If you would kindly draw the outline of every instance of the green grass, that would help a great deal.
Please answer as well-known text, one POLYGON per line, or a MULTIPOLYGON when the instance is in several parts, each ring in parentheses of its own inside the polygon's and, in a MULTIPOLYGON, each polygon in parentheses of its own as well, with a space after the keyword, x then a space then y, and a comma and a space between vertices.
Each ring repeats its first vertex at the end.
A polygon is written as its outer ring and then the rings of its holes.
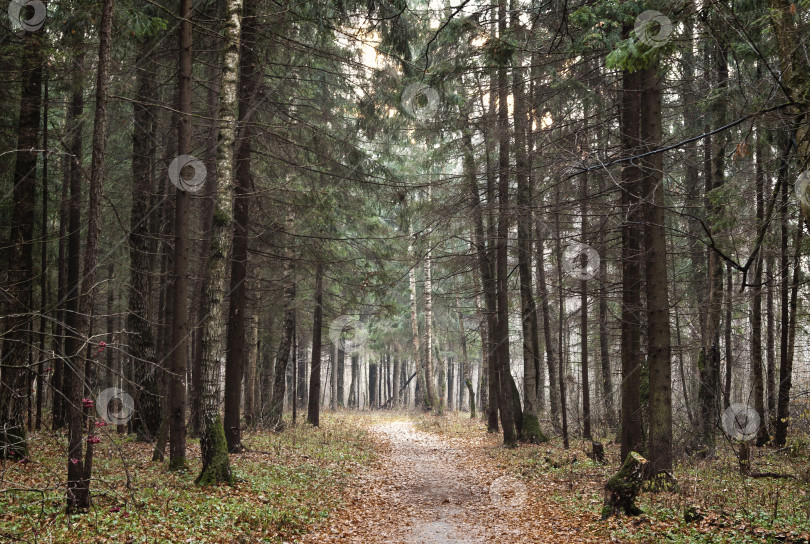
POLYGON ((283 433, 247 433, 242 440, 251 451, 230 457, 236 480, 235 486, 200 487, 193 482, 200 470, 198 442, 192 439, 188 444, 188 472, 167 472, 165 464, 151 463, 151 447, 114 433, 104 434, 95 454, 92 486, 93 505, 88 513, 69 517, 64 514, 65 440, 61 435, 33 434, 31 442, 31 463, 3 465, 0 483, 0 541, 153 543, 158 542, 232 543, 247 542, 280 542, 293 540, 329 514, 338 504, 351 473, 374 458, 373 446, 358 420, 346 414, 323 414, 320 430, 304 425, 289 428, 283 433))

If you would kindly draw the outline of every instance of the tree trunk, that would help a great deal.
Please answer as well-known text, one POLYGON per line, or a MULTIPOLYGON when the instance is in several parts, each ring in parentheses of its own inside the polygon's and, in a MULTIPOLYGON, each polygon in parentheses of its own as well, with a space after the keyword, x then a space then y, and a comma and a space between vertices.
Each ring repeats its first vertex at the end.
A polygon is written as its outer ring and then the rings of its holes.
POLYGON ((267 419, 270 409, 274 379, 274 367, 275 359, 272 352, 266 348, 273 342, 273 331, 276 313, 268 308, 267 317, 267 323, 261 323, 267 327, 261 330, 266 330, 267 343, 262 340, 259 341, 259 346, 265 345, 265 349, 259 349, 260 354, 259 358, 262 367, 260 385, 260 419, 262 426, 266 425, 267 419))
POLYGON ((241 394, 244 368, 246 309, 247 291, 246 287, 250 214, 251 186, 251 151, 252 128, 250 117, 253 108, 252 99, 256 92, 257 82, 256 58, 254 52, 256 31, 256 0, 248 0, 244 7, 244 42, 246 46, 241 48, 238 94, 239 98, 239 129, 236 157, 236 185, 234 199, 234 213, 232 229, 232 253, 230 263, 230 294, 227 327, 227 348, 225 378, 225 402, 224 415, 225 435, 229 452, 241 451, 241 420, 240 416, 241 394))
MULTIPOLYGON (((425 407, 426 411, 436 410, 440 412, 442 408, 437 397, 435 390, 434 375, 433 352, 433 313, 432 298, 433 294, 432 279, 432 267, 430 241, 426 240, 427 245, 424 263, 424 293, 425 315, 425 366, 424 370, 425 400, 425 407)), ((431 200, 430 188, 428 188, 428 200, 431 200)))
POLYGON ((733 278, 731 264, 726 261, 726 267, 725 318, 724 337, 725 357, 725 372, 723 388, 724 410, 726 406, 730 405, 732 381, 733 361, 733 339, 732 335, 733 319, 733 278))
POLYGON ((392 381, 392 407, 397 410, 401 405, 401 394, 400 390, 401 386, 401 376, 400 378, 401 370, 400 358, 398 355, 393 358, 392 381))
MULTIPOLYGON (((802 45, 805 38, 804 30, 800 26, 801 18, 796 15, 796 5, 789 0, 769 0, 770 14, 774 37, 776 41, 781 72, 780 87, 786 94, 791 104, 787 110, 794 118, 794 135, 797 163, 804 168, 810 163, 810 124, 807 119, 810 115, 810 98, 806 92, 810 85, 810 62, 805 53, 805 49, 802 45)), ((799 202, 804 221, 810 221, 810 201, 805 195, 799 202)))
MULTIPOLYGON (((189 239, 188 228, 189 208, 188 195, 178 184, 175 200, 173 272, 171 346, 168 398, 170 470, 186 468, 185 450, 186 438, 186 381, 189 327, 188 320, 188 249, 189 239)), ((192 11, 191 0, 180 0, 179 50, 178 62, 179 72, 178 95, 179 108, 177 156, 189 155, 191 149, 192 128, 191 123, 192 31, 192 11)))
MULTIPOLYGON (((755 409, 760 414, 764 414, 764 385, 762 369, 762 345, 761 338, 762 334, 761 303, 762 263, 762 257, 761 252, 756 258, 754 265, 753 285, 751 304, 751 374, 755 409)), ((764 184, 763 159, 762 155, 763 151, 758 133, 755 151, 756 169, 755 181, 756 185, 756 229, 760 228, 764 218, 764 200, 763 196, 764 184)), ((764 423, 757 432, 757 442, 768 436, 764 423)), ((774 331, 768 331, 769 336, 774 331)))
POLYGON ((154 138, 157 110, 149 103, 156 92, 156 74, 154 63, 149 62, 149 53, 154 46, 154 39, 140 38, 138 45, 138 57, 146 63, 137 65, 135 101, 133 105, 132 166, 132 198, 129 235, 130 273, 126 327, 129 332, 128 345, 137 387, 135 396, 135 412, 133 420, 133 430, 143 439, 155 439, 163 421, 163 416, 160 395, 160 373, 156 357, 154 340, 148 314, 150 261, 149 232, 150 195, 152 191, 152 178, 156 146, 154 138))
MULTIPOLYGON (((781 199, 779 273, 780 315, 780 336, 779 367, 781 376, 781 369, 792 368, 792 361, 788 362, 788 356, 791 349, 789 335, 789 291, 790 287, 789 280, 788 223, 789 219, 788 200, 789 184, 787 180, 787 164, 784 169, 780 168, 779 175, 781 179, 781 199)), ((770 437, 765 429, 773 424, 774 417, 778 409, 775 376, 776 372, 774 366, 767 366, 767 403, 756 409, 760 411, 762 422, 757 439, 757 445, 764 445, 770 437)))
MULTIPOLYGON (((202 398, 201 370, 199 366, 202 361, 202 324, 205 319, 205 306, 202 302, 205 295, 205 282, 204 273, 207 268, 215 208, 215 193, 213 186, 216 180, 214 174, 206 177, 203 189, 204 197, 196 199, 202 202, 198 209, 201 215, 199 245, 198 279, 193 287, 195 295, 191 300, 192 329, 192 344, 191 348, 192 374, 190 392, 190 419, 191 433, 198 437, 201 428, 202 398)), ((207 107, 210 114, 208 121, 208 136, 205 142, 205 152, 203 159, 207 171, 213 173, 216 169, 216 152, 219 123, 218 103, 221 90, 221 80, 219 54, 222 48, 220 35, 209 36, 211 54, 215 60, 206 68, 209 80, 207 92, 207 107)))
POLYGON ((258 357, 258 336, 259 320, 258 315, 254 307, 252 317, 250 321, 250 333, 247 343, 248 350, 246 357, 246 363, 244 383, 244 409, 245 425, 248 429, 254 427, 256 420, 256 399, 258 395, 257 381, 258 357))
MULTIPOLYGON (((582 388, 583 426, 583 439, 592 440, 591 427, 590 386, 588 348, 588 279, 583 279, 580 283, 580 320, 581 354, 582 388)), ((581 208, 581 236, 583 245, 587 245, 587 230, 588 226, 587 215, 587 189, 588 175, 583 173, 581 183, 582 187, 581 208)), ((583 254, 582 258, 587 258, 583 254)))
POLYGON ((27 385, 28 347, 28 332, 33 326, 29 306, 33 284, 33 240, 37 183, 36 175, 39 137, 43 60, 42 42, 45 31, 25 32, 21 70, 21 89, 13 188, 11 227, 9 232, 10 252, 5 290, 8 297, 4 310, 8 313, 3 318, 2 358, 0 368, 0 459, 22 460, 28 456, 28 446, 24 422, 25 400, 30 389, 27 385))
MULTIPOLYGON (((242 0, 227 0, 223 34, 222 74, 220 91, 218 143, 216 152, 217 174, 215 212, 205 279, 206 285, 204 301, 206 308, 202 331, 203 342, 201 372, 203 394, 200 442, 202 468, 196 482, 202 486, 224 482, 230 484, 233 480, 228 454, 231 449, 219 411, 223 316, 227 255, 231 234, 236 232, 237 210, 234 162, 236 143, 242 0)), ((242 363, 242 349, 239 349, 238 380, 235 386, 237 393, 241 393, 242 363)), ((236 411, 236 442, 233 448, 240 449, 239 434, 239 406, 237 402, 236 411)), ((239 312, 237 317, 242 326, 241 348, 244 348, 244 312, 239 312)), ((226 418, 228 413, 226 392, 226 418)))
POLYGON ((73 38, 72 42, 77 46, 79 51, 72 65, 71 104, 68 113, 68 124, 71 137, 68 146, 71 155, 69 177, 70 190, 68 237, 67 276, 65 310, 65 336, 64 345, 65 367, 62 383, 62 419, 59 426, 67 425, 71 413, 70 403, 72 402, 73 384, 78 378, 76 374, 78 370, 67 362, 81 350, 80 340, 76 334, 77 328, 79 289, 81 269, 81 247, 82 189, 84 172, 82 164, 83 150, 84 106, 84 52, 81 39, 84 28, 71 28, 73 38))
MULTIPOLYGON (((508 277, 508 242, 510 218, 509 189, 509 156, 510 144, 507 100, 509 93, 507 71, 507 66, 503 62, 498 68, 498 135, 499 145, 498 192, 498 229, 496 262, 497 290, 497 342, 500 401, 499 406, 500 417, 505 446, 512 447, 516 442, 515 416, 513 412, 509 344, 508 277)), ((506 33, 506 0, 500 0, 498 9, 499 27, 499 36, 504 37, 506 33)))
POLYGON ((337 407, 342 408, 344 407, 345 379, 345 351, 342 346, 338 345, 337 348, 337 361, 336 365, 337 373, 337 390, 336 394, 337 400, 337 407))
POLYGON ((337 366, 336 347, 330 344, 330 354, 329 352, 330 360, 329 376, 330 386, 330 410, 336 410, 338 406, 337 401, 337 366))
MULTIPOLYGON (((720 389, 720 359, 719 354, 720 326, 723 291, 723 268, 720 256, 711 248, 707 248, 708 272, 707 321, 703 328, 706 332, 704 339, 702 363, 699 376, 700 382, 698 395, 701 408, 701 425, 700 434, 706 454, 713 455, 715 448, 714 430, 719 415, 720 389)), ((710 215, 716 218, 720 215, 721 209, 712 203, 708 195, 724 183, 725 136, 721 133, 705 139, 704 150, 704 171, 706 180, 705 205, 710 215)), ((723 124, 725 117, 725 91, 727 87, 728 72, 725 47, 718 44, 715 53, 715 69, 719 94, 713 105, 714 124, 718 126, 723 124)), ((710 232, 717 229, 709 228, 710 232)))
POLYGON ((563 283, 564 277, 562 264, 563 254, 561 243, 562 237, 560 221, 560 209, 561 203, 560 184, 556 185, 555 194, 554 227, 558 285, 558 344, 558 365, 557 372, 561 411, 563 443, 564 449, 568 449, 569 444, 566 382, 567 374, 565 366, 566 359, 565 346, 565 298, 563 290, 563 283))
MULTIPOLYGON (((55 359, 51 378, 52 394, 52 430, 62 429, 65 424, 65 396, 66 392, 63 386, 64 375, 66 371, 64 363, 65 357, 65 332, 67 285, 67 261, 66 257, 68 224, 70 215, 69 178, 70 165, 72 161, 64 154, 62 162, 62 185, 59 220, 58 261, 57 284, 57 313, 53 335, 55 359)), ((68 107, 68 116, 66 126, 71 126, 70 109, 68 107)))
POLYGON ((288 211, 286 221, 286 242, 283 270, 284 294, 283 292, 284 322, 281 341, 276 356, 272 394, 267 416, 264 421, 270 430, 279 430, 283 428, 282 414, 283 415, 287 368, 292 347, 293 335, 295 328, 295 310, 294 306, 296 289, 295 278, 295 255, 293 233, 295 218, 294 212, 288 211))
POLYGON ((647 470, 647 460, 635 451, 629 452, 619 472, 609 479, 605 486, 605 498, 602 513, 602 519, 604 520, 611 516, 623 513, 629 516, 639 515, 643 512, 635 504, 635 499, 640 491, 643 481, 643 477, 647 470))
POLYGON ((38 363, 36 369, 36 419, 35 430, 40 431, 42 423, 42 414, 44 395, 44 371, 43 360, 47 352, 46 339, 46 319, 49 295, 47 266, 48 260, 48 223, 49 193, 48 189, 49 179, 48 175, 49 157, 48 142, 49 104, 49 88, 47 75, 44 75, 43 135, 42 142, 43 155, 41 209, 40 277, 40 293, 39 348, 38 363))
MULTIPOLYGON (((663 154, 659 153, 650 156, 642 161, 642 190, 645 225, 644 236, 646 251, 645 279, 647 310, 649 385, 649 447, 650 475, 672 471, 672 410, 671 387, 671 345, 667 267, 667 250, 665 224, 665 204, 663 174, 663 154)), ((642 101, 640 113, 641 136, 643 148, 648 151, 656 149, 661 146, 662 132, 661 95, 658 72, 658 63, 654 64, 641 72, 642 88, 642 101)))
POLYGON ((476 252, 478 264, 478 274, 483 292, 485 325, 481 324, 482 360, 482 389, 480 397, 481 405, 487 416, 488 432, 498 432, 498 385, 496 369, 497 363, 497 355, 494 342, 497 330, 497 322, 495 290, 492 261, 486 238, 487 234, 484 228, 483 213, 479 192, 475 166, 471 132, 469 128, 468 112, 462 110, 462 142, 464 153, 464 170, 472 199, 473 231, 472 239, 476 252))
MULTIPOLYGON (((417 301, 416 278, 416 262, 413 263, 409 271, 410 305, 410 311, 411 331, 413 346, 413 357, 417 367, 417 390, 420 383, 424 388, 424 367, 420 346, 420 340, 418 324, 417 301)), ((409 239, 408 254, 411 259, 415 259, 415 253, 413 243, 409 241, 414 239, 412 227, 409 223, 409 239)), ((418 404, 423 399, 416 399, 418 404)))
POLYGON ((321 356, 322 334, 323 292, 323 263, 319 261, 316 265, 316 279, 313 316, 313 344, 309 392, 308 413, 307 418, 308 422, 314 426, 319 426, 320 397, 321 383, 321 356))
POLYGON ((359 376, 359 357, 357 353, 351 353, 350 358, 351 365, 350 372, 350 383, 348 401, 348 407, 354 409, 360 409, 359 376))
POLYGON ((307 367, 306 360, 307 342, 305 336, 302 340, 301 336, 297 336, 297 364, 296 368, 297 372, 296 398, 296 402, 298 409, 306 409, 308 396, 307 391, 307 367))
MULTIPOLYGON (((621 172, 623 189, 621 193, 621 207, 625 220, 622 225, 622 287, 621 342, 622 377, 621 394, 621 460, 625 460, 631 451, 640 449, 642 440, 641 434, 640 389, 641 360, 640 339, 641 285, 640 240, 639 224, 641 220, 639 208, 639 189, 641 174, 639 167, 633 163, 626 163, 621 172)), ((624 71, 622 77, 621 132, 622 153, 626 156, 637 155, 640 141, 639 112, 641 107, 639 72, 624 71)), ((625 36, 630 32, 629 27, 624 27, 625 36)))
POLYGON ((555 343, 552 337, 552 330, 548 287, 545 268, 544 228, 542 220, 538 217, 535 224, 536 240, 536 264, 538 297, 541 302, 543 332, 546 351, 546 364, 548 371, 549 393, 552 421, 556 425, 560 425, 560 392, 558 386, 559 381, 557 370, 558 366, 555 354, 555 343))
MULTIPOLYGON (((612 429, 616 426, 616 416, 614 406, 614 393, 610 360, 608 329, 607 273, 607 258, 600 259, 598 300, 599 322, 599 337, 601 372, 601 380, 603 400, 607 425, 612 429)), ((599 236, 599 251, 601 255, 606 255, 607 249, 605 238, 605 229, 600 229, 599 236)))
MULTIPOLYGON (((76 331, 80 338, 90 340, 92 319, 101 226, 101 209, 106 151, 107 94, 110 65, 111 39, 113 12, 113 0, 103 0, 99 33, 99 49, 97 71, 96 93, 87 226, 87 239, 84 253, 83 274, 79 295, 78 314, 76 331)), ((85 365, 90 366, 91 362, 85 360, 84 354, 87 348, 83 346, 71 355, 75 371, 73 383, 71 383, 69 429, 67 499, 66 510, 68 514, 86 510, 90 505, 90 480, 92 468, 92 443, 87 442, 86 456, 82 454, 85 415, 82 408, 85 388, 85 365)))
MULTIPOLYGON (((523 341, 523 431, 521 439, 534 443, 539 442, 541 437, 545 437, 539 425, 538 416, 539 409, 537 399, 539 368, 541 364, 540 357, 537 312, 532 287, 532 248, 533 205, 532 190, 529 180, 530 165, 527 150, 528 108, 523 81, 527 71, 522 67, 523 61, 522 55, 517 54, 513 75, 514 116, 517 194, 516 214, 517 218, 518 254, 518 263, 523 341)), ((516 14, 513 18, 513 26, 517 24, 516 14)))
POLYGON ((372 409, 377 406, 377 395, 379 380, 379 372, 380 364, 371 361, 369 364, 369 408, 372 409))
POLYGON ((781 448, 786 444, 787 431, 790 420, 790 392, 792 384, 792 378, 796 323, 797 299, 801 273, 800 265, 801 245, 803 234, 803 222, 799 219, 795 240, 793 262, 793 275, 791 285, 789 328, 788 353, 784 365, 780 367, 780 378, 778 392, 778 403, 776 417, 774 423, 774 445, 781 448))

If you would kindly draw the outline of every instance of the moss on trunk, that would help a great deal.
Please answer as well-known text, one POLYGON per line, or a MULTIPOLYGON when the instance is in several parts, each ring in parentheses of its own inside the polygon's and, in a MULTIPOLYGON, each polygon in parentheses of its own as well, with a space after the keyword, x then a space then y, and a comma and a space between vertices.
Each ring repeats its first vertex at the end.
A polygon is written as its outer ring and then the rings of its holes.
POLYGON ((222 483, 233 484, 233 476, 230 468, 227 444, 225 437, 223 424, 218 414, 214 421, 206 425, 200 440, 203 466, 201 472, 195 482, 200 485, 208 485, 222 483))
POLYGON ((469 395, 470 409, 470 418, 473 419, 477 416, 476 415, 475 392, 470 379, 466 379, 465 384, 468 390, 469 395))
POLYGON ((524 440, 530 443, 538 444, 549 441, 549 439, 543 432, 540 426, 538 418, 535 414, 524 413, 523 418, 523 426, 524 440))

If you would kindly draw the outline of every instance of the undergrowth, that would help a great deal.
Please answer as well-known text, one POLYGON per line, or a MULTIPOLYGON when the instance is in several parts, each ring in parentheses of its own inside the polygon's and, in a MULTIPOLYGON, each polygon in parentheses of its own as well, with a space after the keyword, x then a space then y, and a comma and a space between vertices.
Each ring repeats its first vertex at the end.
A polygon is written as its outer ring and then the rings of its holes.
POLYGON ((306 532, 313 524, 326 518, 338 504, 351 473, 374 458, 373 444, 357 417, 344 413, 322 415, 320 429, 300 424, 281 433, 249 432, 242 437, 248 452, 230 456, 236 485, 203 487, 193 483, 200 469, 198 440, 188 440, 188 471, 168 472, 165 464, 151 462, 152 446, 112 432, 101 434, 102 441, 96 445, 92 487, 93 505, 88 513, 68 517, 64 512, 66 437, 60 434, 36 433, 30 435, 30 459, 24 463, 6 463, 0 466, 0 542, 105 543, 225 543, 286 542, 306 532))

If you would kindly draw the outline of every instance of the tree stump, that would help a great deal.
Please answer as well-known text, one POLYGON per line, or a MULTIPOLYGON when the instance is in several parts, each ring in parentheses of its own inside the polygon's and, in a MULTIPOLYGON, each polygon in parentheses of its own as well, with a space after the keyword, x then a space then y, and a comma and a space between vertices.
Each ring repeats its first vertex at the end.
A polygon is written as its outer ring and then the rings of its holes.
POLYGON ((635 452, 630 452, 620 470, 605 483, 605 499, 602 511, 602 520, 606 519, 611 516, 623 512, 629 516, 639 515, 643 512, 635 504, 635 500, 642 486, 645 466, 648 462, 644 457, 635 452))
POLYGON ((604 445, 600 442, 596 441, 592 441, 592 450, 588 457, 592 459, 592 460, 601 464, 605 463, 604 445))
POLYGON ((738 456, 739 466, 739 471, 742 475, 747 476, 751 476, 751 450, 749 445, 745 442, 741 442, 738 456))

